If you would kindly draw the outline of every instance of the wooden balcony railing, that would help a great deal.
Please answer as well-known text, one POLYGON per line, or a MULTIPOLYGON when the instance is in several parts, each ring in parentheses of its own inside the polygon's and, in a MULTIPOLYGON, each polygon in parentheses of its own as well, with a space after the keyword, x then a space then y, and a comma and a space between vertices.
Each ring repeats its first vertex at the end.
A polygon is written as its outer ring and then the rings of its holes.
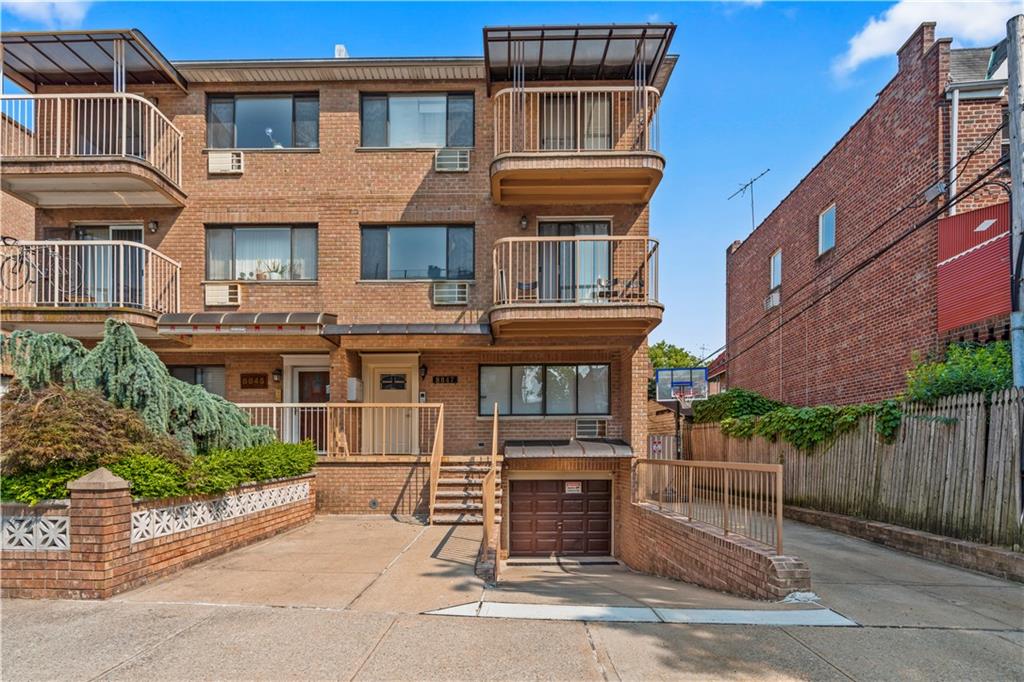
POLYGON ((578 237, 512 237, 497 240, 493 251, 494 305, 592 304, 613 303, 647 304, 658 302, 658 241, 645 237, 611 236, 582 236, 578 237))
POLYGON ((699 461, 672 461, 641 459, 636 462, 636 479, 634 483, 634 502, 651 504, 660 509, 721 529, 726 535, 735 534, 761 543, 775 550, 779 556, 783 553, 782 511, 783 507, 782 478, 782 465, 699 461))
POLYGON ((405 404, 377 403, 240 403, 239 407, 249 415, 251 423, 272 427, 279 441, 293 443, 311 439, 320 455, 337 456, 427 455, 440 456, 439 448, 443 449, 443 404, 415 403, 405 404))
POLYGON ((25 158, 55 159, 101 157, 123 157, 146 162, 180 188, 182 177, 182 134, 155 105, 143 97, 127 93, 92 93, 86 94, 0 94, 0 156, 10 159, 25 158))
POLYGON ((661 93, 654 87, 549 87, 505 88, 494 95, 495 156, 506 154, 552 154, 631 153, 656 151, 659 143, 658 107, 661 93))
POLYGON ((178 312, 180 307, 180 264, 146 245, 128 241, 17 241, 6 238, 0 246, 0 305, 7 308, 55 307, 80 309, 99 308, 130 308, 154 314, 178 312))

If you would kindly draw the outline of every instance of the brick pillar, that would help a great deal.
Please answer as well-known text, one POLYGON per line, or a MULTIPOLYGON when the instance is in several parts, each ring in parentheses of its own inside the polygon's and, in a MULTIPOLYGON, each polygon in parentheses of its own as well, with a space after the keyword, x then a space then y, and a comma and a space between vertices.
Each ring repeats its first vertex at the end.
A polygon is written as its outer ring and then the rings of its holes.
POLYGON ((70 567, 79 582, 78 598, 101 599, 111 596, 119 583, 118 567, 127 564, 125 560, 130 550, 132 500, 130 494, 130 484, 102 467, 67 485, 70 495, 70 567))

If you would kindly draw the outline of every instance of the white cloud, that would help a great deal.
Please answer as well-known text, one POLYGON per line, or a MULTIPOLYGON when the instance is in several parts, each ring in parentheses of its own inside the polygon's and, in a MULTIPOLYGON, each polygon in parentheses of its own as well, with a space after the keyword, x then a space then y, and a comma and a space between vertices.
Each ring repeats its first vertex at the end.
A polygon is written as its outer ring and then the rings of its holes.
POLYGON ((981 2, 922 2, 914 0, 900 0, 879 16, 872 17, 864 27, 850 39, 848 51, 834 61, 832 68, 834 76, 841 77, 849 75, 865 62, 894 54, 922 22, 936 22, 936 36, 953 37, 958 44, 975 45, 994 43, 1006 35, 1006 21, 1013 15, 1024 11, 1024 0, 997 0, 981 2))
POLYGON ((4 0, 3 9, 22 20, 40 24, 49 29, 68 29, 77 28, 81 25, 92 2, 76 0, 38 1, 26 0, 4 0))

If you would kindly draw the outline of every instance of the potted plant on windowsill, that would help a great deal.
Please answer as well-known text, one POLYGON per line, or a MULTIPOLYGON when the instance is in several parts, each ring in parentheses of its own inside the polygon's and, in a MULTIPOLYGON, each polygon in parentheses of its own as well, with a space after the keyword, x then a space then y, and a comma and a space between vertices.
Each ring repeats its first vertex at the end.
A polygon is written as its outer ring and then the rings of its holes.
POLYGON ((278 260, 268 262, 267 267, 267 272, 271 280, 280 280, 285 279, 288 271, 284 264, 278 260))

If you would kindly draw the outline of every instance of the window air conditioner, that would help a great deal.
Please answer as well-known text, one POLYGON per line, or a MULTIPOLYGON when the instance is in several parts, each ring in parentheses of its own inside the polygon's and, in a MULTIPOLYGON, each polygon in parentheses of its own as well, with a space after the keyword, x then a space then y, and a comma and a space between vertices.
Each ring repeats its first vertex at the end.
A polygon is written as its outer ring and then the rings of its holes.
POLYGON ((575 423, 575 434, 576 438, 602 438, 607 437, 607 426, 608 420, 603 418, 586 418, 582 419, 577 419, 575 423))
POLYGON ((460 282, 450 281, 448 282, 435 282, 433 285, 433 303, 436 305, 468 305, 469 291, 469 282, 460 282))
POLYGON ((767 311, 772 309, 780 305, 781 300, 780 296, 780 292, 777 290, 770 293, 764 300, 764 310, 767 311))
POLYGON ((244 172, 244 154, 240 151, 210 151, 208 154, 208 172, 211 174, 240 174, 244 172))
POLYGON ((208 306, 238 306, 241 302, 241 295, 240 286, 236 283, 222 283, 213 284, 207 283, 205 286, 205 304, 208 306))
POLYGON ((439 149, 435 151, 434 167, 436 172, 468 172, 470 169, 470 149, 465 149, 447 148, 445 149, 439 149))

